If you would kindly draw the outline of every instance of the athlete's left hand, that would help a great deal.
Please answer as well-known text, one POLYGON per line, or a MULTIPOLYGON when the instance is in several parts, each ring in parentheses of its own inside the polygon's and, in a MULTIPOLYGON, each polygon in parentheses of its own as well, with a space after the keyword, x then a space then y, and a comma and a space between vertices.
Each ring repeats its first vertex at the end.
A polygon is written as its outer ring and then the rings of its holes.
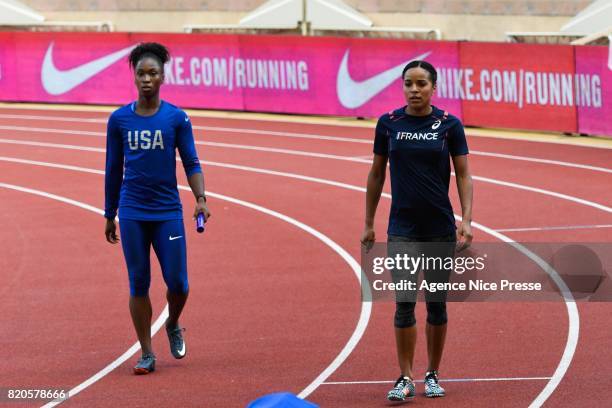
POLYGON ((471 229, 471 222, 462 222, 457 230, 457 244, 456 249, 458 253, 468 248, 471 244, 473 239, 473 235, 471 229))
POLYGON ((206 221, 207 220, 211 217, 211 214, 207 206, 205 201, 203 199, 199 199, 196 203, 196 205, 194 210, 194 214, 193 216, 195 220, 197 218, 198 213, 203 213, 205 217, 206 221))

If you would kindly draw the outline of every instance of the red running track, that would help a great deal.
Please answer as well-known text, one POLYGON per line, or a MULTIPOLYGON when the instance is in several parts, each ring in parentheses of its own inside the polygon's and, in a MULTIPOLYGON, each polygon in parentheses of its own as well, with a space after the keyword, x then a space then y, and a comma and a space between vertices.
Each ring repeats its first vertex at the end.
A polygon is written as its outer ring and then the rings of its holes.
MULTIPOLYGON (((213 217, 204 236, 198 236, 188 227, 189 268, 192 293, 183 319, 190 356, 181 362, 170 358, 163 332, 154 336, 159 371, 145 378, 130 375, 135 356, 63 404, 69 406, 170 406, 241 407, 258 396, 277 391, 301 392, 331 363, 352 335, 362 311, 357 280, 349 265, 327 245, 294 225, 238 204, 212 198, 213 217)), ((2 385, 17 387, 75 387, 125 352, 135 342, 127 309, 127 281, 120 249, 104 243, 99 214, 33 194, 0 188, 3 227, 0 242, 5 250, 0 260, 3 301, 2 327, 8 335, 2 337, 2 385)), ((325 234, 358 260, 364 193, 324 183, 326 179, 364 188, 371 148, 371 130, 360 127, 309 125, 299 123, 193 117, 201 160, 215 163, 205 165, 208 190, 244 200, 289 216, 325 234), (261 169, 312 177, 320 180, 301 180, 282 174, 262 174, 261 169), (356 139, 327 141, 319 136, 356 139)), ((436 402, 418 398, 412 403, 442 406, 528 406, 542 391, 562 359, 568 336, 568 314, 564 303, 450 303, 449 333, 442 369, 443 379, 471 380, 444 383, 449 396, 436 402)), ((612 225, 610 172, 472 154, 469 161, 474 175, 515 184, 511 187, 476 179, 474 221, 493 229, 587 225, 612 225), (553 196, 550 192, 571 196, 579 201, 553 196), (543 190, 526 191, 521 185, 543 190)), ((19 159, 103 170, 105 113, 2 108, 0 114, 0 181, 63 196, 97 207, 103 206, 103 176, 73 169, 55 168, 14 161, 19 159)), ((364 407, 387 406, 384 396, 397 373, 392 326, 393 304, 374 302, 366 331, 345 361, 307 397, 324 407, 364 407)), ((610 303, 577 303, 580 320, 577 349, 571 355, 569 368, 545 403, 550 406, 609 406, 610 398, 591 391, 612 387, 608 333, 610 329, 610 303)), ((609 166, 612 150, 471 136, 468 141, 472 151, 531 157, 601 167, 609 166)), ((509 238, 527 242, 612 241, 612 227, 504 232, 509 238)), ((155 317, 163 309, 163 283, 155 265, 152 291, 155 317)), ((381 200, 376 227, 379 240, 384 239, 389 200, 381 200)), ((424 335, 420 336, 415 367, 419 376, 426 366, 424 335)), ((495 241, 494 236, 476 230, 478 241, 495 241)), ((182 192, 187 220, 191 209, 189 194, 182 192)), ((418 307, 419 328, 424 320, 423 309, 418 307)), ((459 208, 454 186, 452 192, 454 208, 459 208)), ((180 183, 186 184, 179 167, 180 183)))

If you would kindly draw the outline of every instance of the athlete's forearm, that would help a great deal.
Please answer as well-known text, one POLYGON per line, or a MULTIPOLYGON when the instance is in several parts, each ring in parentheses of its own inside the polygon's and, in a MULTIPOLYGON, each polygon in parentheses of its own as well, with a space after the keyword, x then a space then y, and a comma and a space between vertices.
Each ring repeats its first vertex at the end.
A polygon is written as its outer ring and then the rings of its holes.
POLYGON ((380 172, 371 170, 368 176, 366 195, 366 208, 365 225, 370 228, 373 227, 375 215, 382 192, 386 176, 385 172, 380 172))
POLYGON ((202 172, 197 172, 192 174, 188 178, 188 182, 196 200, 200 197, 205 197, 205 186, 204 177, 202 172))
POLYGON ((473 188, 472 178, 470 174, 457 174, 456 179, 459 196, 462 209, 462 220, 465 222, 471 222, 472 218, 472 210, 473 188))

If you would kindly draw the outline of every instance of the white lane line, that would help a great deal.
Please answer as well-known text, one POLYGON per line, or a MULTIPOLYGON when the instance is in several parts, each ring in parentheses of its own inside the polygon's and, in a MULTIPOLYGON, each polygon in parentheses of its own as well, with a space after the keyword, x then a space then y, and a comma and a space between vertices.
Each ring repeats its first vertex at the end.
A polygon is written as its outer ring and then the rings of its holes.
MULTIPOLYGON (((559 289, 563 297, 568 315, 568 331, 566 343, 562 356, 551 378, 544 388, 536 398, 530 405, 530 407, 540 407, 552 394, 560 383, 569 368, 577 347, 579 337, 580 325, 579 313, 573 295, 563 280, 555 269, 536 254, 531 251, 527 248, 505 235, 486 227, 480 226, 485 231, 504 242, 509 244, 532 260, 551 277, 559 289)), ((455 216, 458 220, 461 217, 455 216)), ((475 228, 477 224, 473 222, 475 228)))
POLYGON ((197 142, 195 143, 207 146, 245 150, 260 151, 265 152, 278 153, 290 155, 302 156, 338 160, 366 163, 371 163, 371 159, 369 160, 355 158, 348 156, 335 155, 331 154, 305 151, 291 149, 273 148, 260 146, 236 144, 232 143, 206 142, 197 142))
MULTIPOLYGON (((372 303, 362 301, 359 319, 355 329, 348 341, 339 353, 329 365, 308 385, 298 394, 298 397, 304 399, 317 388, 342 365, 356 347, 366 330, 371 315, 372 303)), ((328 237, 317 230, 290 217, 272 210, 245 201, 218 194, 206 193, 210 196, 245 206, 283 220, 300 228, 314 236, 327 245, 338 254, 347 262, 353 271, 358 281, 361 291, 361 266, 346 250, 328 237)), ((179 186, 182 190, 191 191, 189 187, 179 186)))
MULTIPOLYGON (((207 111, 205 115, 199 115, 197 109, 190 109, 188 111, 192 118, 205 119, 218 119, 229 120, 248 123, 252 121, 264 123, 297 125, 339 127, 360 130, 366 130, 373 131, 375 128, 375 122, 362 122, 359 124, 353 124, 349 123, 355 118, 348 117, 344 118, 347 122, 341 123, 338 121, 296 121, 292 119, 285 119, 280 115, 271 114, 267 117, 262 118, 257 116, 245 117, 238 114, 234 116, 229 116, 224 112, 207 111)), ((612 146, 598 145, 585 145, 577 143, 571 140, 566 141, 552 140, 532 139, 521 137, 513 137, 509 135, 496 136, 491 134, 487 135, 472 134, 470 128, 466 128, 466 136, 488 138, 507 140, 516 140, 520 142, 529 142, 544 143, 568 146, 573 146, 598 149, 612 149, 612 146)), ((31 118, 34 120, 46 120, 83 122, 83 118, 60 116, 0 114, 8 118, 16 119, 25 118, 31 118)), ((75 110, 68 107, 61 109, 51 109, 51 105, 45 105, 39 108, 19 105, 9 106, 0 106, 0 111, 9 109, 18 110, 44 110, 56 112, 63 111, 61 112, 73 113, 75 110)), ((106 123, 108 116, 117 108, 111 109, 102 107, 97 109, 93 106, 87 106, 87 109, 76 111, 84 113, 100 113, 104 114, 104 118, 94 119, 87 119, 87 121, 106 123)), ((303 134, 297 133, 297 138, 303 134)))
MULTIPOLYGON (((245 150, 259 151, 273 153, 278 153, 301 156, 350 161, 365 163, 371 163, 371 160, 360 159, 347 156, 334 155, 330 154, 287 149, 265 147, 261 146, 246 145, 230 143, 208 142, 194 141, 198 145, 245 150)), ((86 133, 78 131, 65 131, 56 129, 24 128, 20 130, 28 129, 39 132, 55 133, 74 134, 78 135, 83 134, 91 136, 98 136, 102 137, 106 134, 97 132, 90 132, 86 133)), ((36 143, 37 146, 52 147, 56 144, 45 142, 32 142, 16 139, 1 139, 0 142, 4 143, 19 144, 26 145, 30 143, 36 143)), ((0 126, 0 130, 7 127, 0 126)), ((75 145, 63 145, 62 146, 73 146, 75 145)), ((16 129, 8 129, 11 130, 18 130, 16 129)))
MULTIPOLYGON (((495 237, 500 240, 509 244, 532 260, 542 268, 545 272, 549 274, 562 293, 565 303, 568 316, 568 331, 566 343, 562 356, 553 375, 545 387, 534 401, 531 406, 541 406, 546 400, 555 390, 567 371, 575 353, 577 346, 580 326, 579 315, 573 296, 564 282, 555 269, 549 265, 537 255, 522 245, 516 242, 507 236, 476 222, 472 222, 473 227, 495 237)), ((256 169, 258 172, 300 179, 305 179, 305 176, 292 173, 274 172, 264 169, 256 169)), ((350 190, 365 192, 366 188, 353 185, 348 185, 350 190)), ((312 383, 308 394, 303 391, 299 394, 301 398, 306 398, 310 393, 316 389, 312 383)), ((342 188, 346 183, 333 182, 330 180, 326 180, 325 184, 332 184, 342 188)), ((391 198, 390 194, 384 193, 381 195, 386 198, 391 198)), ((318 182, 322 179, 308 178, 313 182, 318 182)), ((249 171, 249 167, 241 166, 243 170, 249 171)), ((460 220, 462 218, 456 215, 456 219, 460 220)))
MULTIPOLYGON (((254 129, 223 127, 193 125, 193 129, 205 131, 210 131, 245 134, 251 134, 292 138, 301 138, 306 139, 369 144, 373 144, 372 140, 368 139, 352 138, 303 133, 285 132, 274 131, 254 129)), ((86 131, 82 131, 67 129, 60 129, 22 126, 6 125, 0 125, 0 130, 25 131, 35 131, 43 133, 55 133, 78 134, 90 136, 106 136, 106 132, 86 131)), ((84 122, 91 123, 106 123, 107 119, 92 119, 80 120, 77 118, 70 118, 70 120, 61 120, 63 121, 80 123, 84 122)), ((53 120, 57 121, 60 119, 56 117, 43 118, 45 117, 28 116, 30 117, 21 117, 22 119, 35 120, 53 120)), ((17 119, 12 115, 0 115, 1 118, 17 119)))
MULTIPOLYGON (((18 158, 12 157, 0 156, 0 161, 10 162, 23 164, 27 164, 45 167, 55 168, 95 174, 104 174, 104 171, 95 169, 86 168, 78 166, 59 164, 48 162, 37 161, 18 158)), ((104 215, 104 211, 93 207, 90 208, 101 214, 104 215)))
POLYGON ((49 133, 58 134, 81 135, 101 137, 106 137, 106 132, 100 132, 80 130, 62 129, 49 128, 29 127, 22 126, 0 125, 0 130, 20 131, 25 132, 32 132, 49 133))
MULTIPOLYGON (((473 180, 519 189, 550 196, 588 206, 610 213, 612 213, 612 208, 602 204, 561 193, 520 184, 495 179, 472 175, 473 180)), ((346 156, 341 156, 284 149, 279 149, 256 146, 205 142, 196 142, 196 144, 201 144, 220 147, 253 150, 312 157, 347 161, 371 164, 371 160, 360 159, 346 156)), ((73 145, 58 144, 43 142, 35 142, 22 140, 8 139, 0 139, 0 143, 23 145, 81 150, 79 146, 73 145)), ((101 152, 105 152, 104 148, 83 147, 82 150, 101 152)), ((451 175, 455 176, 455 172, 451 172, 451 175)))
MULTIPOLYGON (((71 389, 68 393, 69 398, 71 398, 101 379, 121 365, 135 354, 139 350, 141 349, 140 344, 136 341, 129 349, 116 359, 105 367, 75 387, 71 389)), ((152 338, 161 329, 169 315, 168 304, 166 304, 162 312, 152 325, 151 330, 151 334, 152 338)), ((52 401, 42 406, 42 408, 52 408, 66 401, 52 401)))
MULTIPOLYGON (((372 158, 369 156, 360 156, 354 157, 312 152, 290 149, 274 148, 259 146, 213 142, 195 142, 198 144, 214 147, 267 152, 310 157, 363 163, 368 164, 372 164, 372 158)), ((493 179, 473 175, 472 178, 479 181, 492 182, 493 179)), ((547 190, 533 188, 521 185, 527 190, 542 193, 547 190)), ((508 186, 518 186, 519 184, 497 181, 493 183, 508 186)), ((592 205, 599 209, 610 208, 589 201, 592 205)), ((576 201, 581 199, 567 195, 563 196, 573 198, 569 201, 576 201)), ((610 169, 601 168, 597 168, 598 170, 607 172, 610 169)), ((560 193, 548 192, 558 198, 560 193)), ((581 204, 584 204, 588 201, 584 200, 581 204)), ((583 166, 577 165, 573 167, 583 166)), ((595 170, 594 166, 591 170, 595 170)), ((451 172, 453 176, 456 174, 451 172)))
POLYGON ((473 150, 469 153, 475 155, 485 156, 508 159, 513 160, 533 162, 538 163, 545 164, 549 164, 567 167, 583 169, 607 173, 612 173, 612 168, 607 168, 569 162, 531 157, 514 155, 473 150))
MULTIPOLYGON (((330 154, 289 149, 275 148, 260 146, 236 144, 234 143, 204 142, 196 141, 196 144, 208 146, 243 150, 247 150, 285 154, 290 155, 312 157, 361 163, 368 164, 372 164, 372 156, 357 156, 355 157, 330 154)), ((612 170, 604 168, 597 168, 592 166, 574 165, 571 163, 565 163, 570 167, 575 167, 584 168, 589 167, 590 170, 612 173, 612 170)), ((477 176, 473 176, 473 179, 482 181, 493 180, 486 178, 477 176)), ((454 176, 454 171, 450 173, 454 176)))
MULTIPOLYGON (((348 252, 329 237, 315 229, 288 216, 259 205, 213 192, 207 190, 207 195, 252 209, 274 217, 293 225, 312 235, 328 246, 344 260, 351 267, 361 289, 361 266, 348 252)), ((361 302, 361 312, 356 327, 348 341, 336 357, 299 395, 304 398, 313 391, 339 367, 348 357, 357 345, 365 332, 371 315, 372 302, 361 302)), ((66 166, 56 163, 31 161, 23 159, 0 157, 1 161, 9 161, 17 163, 35 165, 104 175, 104 171, 100 170, 75 166, 66 166)), ((115 368, 120 365, 138 350, 139 347, 118 363, 116 362, 126 355, 130 350, 96 374, 70 391, 68 395, 72 396, 94 383, 109 373, 115 368)), ((49 408, 57 405, 62 402, 52 402, 43 407, 49 408)), ((179 189, 191 192, 190 187, 179 185, 179 189)), ((105 213, 101 210, 92 208, 101 215, 105 213)))
MULTIPOLYGON (((552 377, 502 377, 498 378, 451 378, 447 379, 445 378, 440 381, 444 382, 486 382, 509 381, 522 381, 545 380, 550 380, 552 377)), ((321 385, 355 385, 378 384, 393 384, 394 381, 383 380, 375 381, 335 381, 325 382, 321 385)), ((413 381, 418 383, 422 383, 425 381, 418 379, 413 381)))
MULTIPOLYGON (((528 186, 521 184, 503 181, 495 179, 472 175, 472 179, 498 185, 529 191, 546 195, 588 206, 610 213, 612 213, 612 208, 595 202, 583 199, 565 194, 543 189, 528 186)), ((455 175, 453 171, 451 174, 455 175)))
MULTIPOLYGON (((116 359, 89 378, 70 390, 68 394, 71 397, 77 394, 102 378, 133 356, 140 349, 140 345, 137 341, 129 349, 116 359)), ((0 182, 0 188, 5 188, 39 196, 61 202, 87 210, 103 216, 105 211, 82 202, 39 190, 24 187, 0 182)), ((151 335, 154 336, 160 329, 168 316, 168 305, 166 304, 160 315, 151 326, 151 335)), ((43 408, 51 408, 62 403, 64 401, 51 401, 43 406, 43 408)), ((72 171, 74 166, 70 166, 72 171)), ((95 172, 90 169, 90 173, 95 172)))
POLYGON ((267 130, 251 129, 224 127, 203 126, 193 126, 194 129, 206 131, 212 131, 245 134, 253 134, 270 136, 309 139, 314 140, 322 140, 354 143, 365 144, 372 145, 374 140, 361 138, 352 138, 333 136, 315 134, 288 132, 271 131, 267 130))
MULTIPOLYGON (((237 133, 266 135, 282 137, 303 138, 307 139, 324 140, 370 144, 372 143, 372 139, 339 137, 335 136, 305 133, 289 132, 255 129, 228 127, 210 126, 192 125, 194 129, 208 131, 214 131, 232 133, 237 133)), ((48 122, 52 121, 61 122, 88 123, 93 123, 106 124, 109 118, 85 118, 58 116, 24 115, 8 114, 0 114, 0 119, 37 120, 48 122)), ((347 126, 346 124, 337 126, 347 126)), ((361 127, 357 129, 365 129, 361 127)), ((192 121, 195 119, 192 116, 192 121)))
MULTIPOLYGON (((362 192, 366 190, 361 187, 340 182, 297 174, 292 173, 288 173, 265 169, 219 162, 207 161, 201 161, 202 164, 218 167, 247 171, 256 173, 280 176, 297 179, 305 181, 314 182, 362 192)), ((96 174, 104 174, 103 170, 92 169, 76 166, 52 163, 40 161, 30 160, 12 157, 0 156, 0 161, 35 165, 45 167, 56 168, 84 172, 88 172, 96 174)), ((390 198, 389 193, 383 193, 384 196, 390 198)))
POLYGON ((599 225, 585 225, 563 226, 536 227, 517 228, 497 229, 495 231, 502 232, 517 232, 540 231, 565 230, 590 229, 611 228, 612 224, 603 224, 599 225))
MULTIPOLYGON (((194 126, 192 127, 197 130, 228 132, 234 133, 266 135, 272 136, 334 141, 365 144, 372 145, 373 141, 369 139, 339 137, 323 135, 299 133, 262 130, 224 127, 194 126)), ((608 173, 612 173, 612 168, 608 168, 570 162, 532 157, 474 150, 470 150, 470 154, 480 156, 484 156, 553 165, 594 171, 608 173)), ((35 131, 43 133, 50 133, 106 137, 104 132, 82 131, 71 130, 17 126, 0 125, 0 130, 7 130, 22 131, 26 132, 35 131)), ((64 118, 72 122, 93 122, 106 123, 106 119, 92 119, 82 120, 78 118, 64 118)), ((33 116, 27 116, 27 119, 42 120, 62 120, 61 118, 55 117, 33 116)), ((6 117, 10 119, 21 118, 26 118, 25 116, 13 115, 0 115, 0 118, 6 117)), ((357 158, 372 159, 368 156, 358 156, 357 158)), ((199 144, 203 144, 206 142, 195 142, 199 144)))
MULTIPOLYGON (((516 189, 529 191, 542 194, 588 206, 610 213, 612 213, 612 208, 602 204, 565 194, 526 185, 484 177, 472 175, 472 179, 487 183, 516 188, 516 189)), ((363 159, 345 156, 341 156, 319 153, 305 152, 297 150, 279 149, 266 147, 245 145, 239 145, 227 143, 222 143, 200 142, 202 144, 213 146, 237 149, 255 150, 274 153, 279 153, 321 158, 356 162, 363 163, 371 163, 372 159, 363 159)), ((455 172, 451 172, 451 175, 455 176, 455 172)))
MULTIPOLYGON (((30 120, 39 120, 47 122, 50 121, 66 122, 87 123, 101 123, 106 124, 109 118, 81 118, 77 117, 55 116, 33 115, 4 114, 0 114, 0 119, 7 119, 30 120)), ((109 116, 111 112, 107 112, 109 116)))
MULTIPOLYGON (((369 160, 337 155, 296 150, 265 147, 259 146, 224 143, 223 143, 194 141, 198 145, 217 147, 267 152, 310 157, 349 161, 364 163, 371 163, 371 159, 369 160)), ((0 143, 23 145, 31 145, 45 147, 55 147, 73 148, 77 145, 61 144, 14 139, 0 139, 0 143)), ((94 151, 105 151, 105 148, 100 148, 88 147, 87 150, 94 151)), ((75 135, 80 132, 72 131, 75 135)), ((64 132, 56 132, 59 133, 66 133, 64 132)))
MULTIPOLYGON (((76 200, 71 199, 61 196, 39 190, 29 188, 0 182, 0 187, 35 195, 61 202, 84 209, 95 213, 100 215, 104 215, 104 211, 98 208, 76 200)), ((19 158, 19 162, 27 164, 28 160, 20 160, 19 158)), ((17 162, 18 158, 11 161, 17 162)))
POLYGON ((100 148, 83 146, 66 144, 60 144, 44 142, 32 141, 28 141, 12 139, 0 139, 0 143, 9 144, 30 146, 45 147, 64 149, 76 150, 87 151, 100 152, 105 153, 105 148, 100 148))

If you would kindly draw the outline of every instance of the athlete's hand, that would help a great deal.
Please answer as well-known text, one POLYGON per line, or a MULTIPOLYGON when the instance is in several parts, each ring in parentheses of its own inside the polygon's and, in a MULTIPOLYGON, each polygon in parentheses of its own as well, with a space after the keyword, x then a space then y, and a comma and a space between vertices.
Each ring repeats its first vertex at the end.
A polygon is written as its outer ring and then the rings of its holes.
POLYGON ((207 220, 211 217, 211 214, 208 208, 204 199, 198 199, 195 206, 193 218, 196 219, 199 213, 203 213, 205 217, 206 221, 207 220))
POLYGON ((105 231, 106 240, 111 244, 115 244, 120 241, 116 233, 116 225, 115 221, 107 218, 106 220, 105 231))
POLYGON ((473 239, 473 235, 471 229, 471 222, 462 222, 457 230, 457 244, 456 249, 458 253, 468 248, 471 244, 473 239))
POLYGON ((367 227, 366 225, 363 232, 360 240, 363 247, 364 246, 366 250, 366 252, 367 252, 371 249, 375 241, 375 233, 373 228, 371 227, 367 227))

